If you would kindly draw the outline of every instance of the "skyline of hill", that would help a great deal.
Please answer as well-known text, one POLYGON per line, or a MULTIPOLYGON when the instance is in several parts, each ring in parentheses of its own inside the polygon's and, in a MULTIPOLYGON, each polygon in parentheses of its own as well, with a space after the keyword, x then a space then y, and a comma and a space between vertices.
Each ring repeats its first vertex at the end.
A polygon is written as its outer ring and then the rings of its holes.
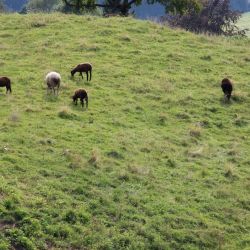
MULTIPOLYGON (((151 5, 147 4, 145 0, 144 0, 142 4, 142 5, 133 8, 132 11, 134 11, 137 17, 143 19, 148 19, 161 16, 164 15, 165 11, 164 7, 160 4, 155 4, 151 5)), ((235 9, 245 12, 250 11, 250 1, 248 0, 231 0, 232 8, 235 9)), ((5 2, 8 7, 11 11, 20 11, 24 5, 24 4, 28 2, 28 0, 5 0, 5 2)))

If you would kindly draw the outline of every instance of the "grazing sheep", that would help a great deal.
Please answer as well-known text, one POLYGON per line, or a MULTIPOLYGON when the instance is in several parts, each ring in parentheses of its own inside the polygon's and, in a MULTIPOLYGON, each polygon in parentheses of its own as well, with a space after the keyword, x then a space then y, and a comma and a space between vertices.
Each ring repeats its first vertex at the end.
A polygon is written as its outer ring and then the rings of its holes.
POLYGON ((58 94, 61 81, 61 77, 59 73, 55 72, 51 72, 47 74, 45 79, 47 84, 47 94, 50 88, 51 92, 53 89, 54 94, 56 94, 56 88, 57 90, 57 94, 58 94))
POLYGON ((8 90, 10 94, 12 91, 11 86, 11 82, 9 78, 7 77, 0 77, 0 87, 6 87, 6 95, 8 92, 8 90))
POLYGON ((84 107, 84 98, 86 102, 86 108, 88 108, 88 95, 85 89, 79 89, 77 90, 76 90, 74 95, 72 97, 73 101, 75 104, 76 106, 77 104, 78 98, 80 99, 82 107, 84 107))
POLYGON ((83 80, 83 76, 82 73, 85 72, 87 76, 87 82, 89 78, 89 72, 90 74, 90 79, 91 81, 92 73, 92 65, 89 63, 84 63, 77 65, 71 72, 72 78, 76 72, 79 72, 82 77, 83 80))
POLYGON ((221 83, 221 87, 224 93, 225 97, 227 97, 228 100, 230 100, 231 94, 233 90, 233 85, 231 81, 227 78, 224 78, 221 83))

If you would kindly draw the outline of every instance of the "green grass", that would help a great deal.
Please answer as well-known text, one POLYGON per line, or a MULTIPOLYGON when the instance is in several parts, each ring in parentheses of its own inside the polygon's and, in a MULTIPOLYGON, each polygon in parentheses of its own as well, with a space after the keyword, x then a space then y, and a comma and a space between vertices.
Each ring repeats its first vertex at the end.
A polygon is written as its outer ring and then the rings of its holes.
POLYGON ((243 14, 242 18, 240 19, 238 24, 239 26, 240 27, 244 29, 248 29, 247 34, 250 38, 250 12, 247 13, 243 14))
POLYGON ((55 14, 24 15, 0 15, 0 58, 1 74, 11 77, 13 84, 13 95, 5 95, 5 89, 0 88, 0 233, 0 249, 201 249, 249 249, 250 239, 250 202, 249 188, 250 158, 249 75, 250 57, 249 52, 250 40, 245 40, 198 36, 179 30, 172 30, 148 21, 140 21, 129 18, 102 18, 55 14), (63 84, 59 97, 47 96, 44 81, 45 74, 52 69, 61 72, 63 84), (91 82, 82 81, 80 77, 70 78, 70 69, 84 60, 93 63, 93 78, 91 82), (74 106, 70 97, 78 87, 85 87, 89 93, 89 110, 82 110, 80 105, 74 106), (228 103, 224 102, 220 82, 223 77, 231 77, 235 85, 232 101, 228 103))

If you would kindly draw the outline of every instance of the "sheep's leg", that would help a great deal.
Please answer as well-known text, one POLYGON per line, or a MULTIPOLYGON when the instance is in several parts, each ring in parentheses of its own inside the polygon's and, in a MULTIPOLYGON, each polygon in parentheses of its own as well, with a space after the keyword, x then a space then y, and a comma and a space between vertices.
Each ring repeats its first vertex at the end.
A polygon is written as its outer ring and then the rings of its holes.
POLYGON ((86 109, 88 109, 88 97, 86 97, 86 109))
POLYGON ((77 105, 78 101, 78 99, 75 100, 75 105, 77 105))
POLYGON ((87 82, 89 78, 88 71, 86 71, 87 78, 87 82))
POLYGON ((91 82, 92 75, 92 71, 90 69, 90 80, 91 82))
POLYGON ((81 71, 80 74, 83 80, 83 76, 81 71))
POLYGON ((84 100, 82 98, 81 101, 82 109, 84 106, 84 100))

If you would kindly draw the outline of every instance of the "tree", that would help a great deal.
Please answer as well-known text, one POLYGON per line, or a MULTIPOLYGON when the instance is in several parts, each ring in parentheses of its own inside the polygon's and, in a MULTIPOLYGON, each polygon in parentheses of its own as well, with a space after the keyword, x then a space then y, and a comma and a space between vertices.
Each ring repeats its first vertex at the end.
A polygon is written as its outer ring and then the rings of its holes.
POLYGON ((207 33, 212 34, 229 36, 238 35, 245 35, 245 30, 241 30, 236 26, 236 22, 238 21, 241 16, 241 12, 231 10, 230 0, 203 0, 203 6, 200 12, 196 12, 192 10, 183 16, 179 15, 167 17, 167 21, 173 26, 178 26, 195 33, 207 33))
POLYGON ((44 11, 48 12, 52 10, 60 1, 58 0, 29 0, 29 1, 25 7, 26 7, 28 11, 44 11))
MULTIPOLYGON (((105 0, 105 2, 101 4, 96 1, 98 0, 61 0, 64 2, 65 6, 72 8, 76 13, 80 13, 83 8, 92 9, 98 7, 104 8, 104 10, 108 13, 115 13, 120 14, 126 16, 129 14, 130 9, 134 6, 140 5, 142 2, 142 0, 105 0)), ((197 11, 200 7, 200 0, 148 0, 146 1, 150 4, 159 3, 163 4, 168 11, 172 11, 173 12, 182 14, 184 13, 191 7, 197 11)))
POLYGON ((0 0, 0 13, 5 11, 5 9, 4 0, 0 0))

